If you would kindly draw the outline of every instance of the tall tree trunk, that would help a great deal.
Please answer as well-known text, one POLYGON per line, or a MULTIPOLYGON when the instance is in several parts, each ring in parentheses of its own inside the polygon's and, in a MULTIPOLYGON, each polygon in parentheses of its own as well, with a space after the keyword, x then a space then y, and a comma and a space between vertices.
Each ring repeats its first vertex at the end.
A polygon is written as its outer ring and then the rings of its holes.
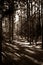
POLYGON ((2 19, 0 19, 0 62, 2 59, 2 54, 1 56, 2 48, 2 19))
POLYGON ((2 54, 1 56, 2 48, 2 3, 3 5, 2 0, 0 0, 0 61, 2 61, 2 54))
POLYGON ((10 44, 12 40, 11 35, 12 32, 11 27, 11 15, 9 15, 9 42, 10 44))
POLYGON ((41 13, 42 25, 42 30, 41 28, 42 36, 42 50, 43 48, 43 0, 41 0, 41 13))
MULTIPOLYGON (((29 27, 30 21, 29 19, 30 15, 30 3, 29 5, 30 1, 29 3, 28 0, 27 1, 27 20, 28 28, 27 35, 28 33, 27 40, 29 43, 29 39, 30 35, 29 37, 30 31, 30 25, 29 27)), ((31 45, 31 40, 30 43, 31 45)))
POLYGON ((13 14, 12 16, 12 42, 13 40, 13 35, 14 23, 13 14))

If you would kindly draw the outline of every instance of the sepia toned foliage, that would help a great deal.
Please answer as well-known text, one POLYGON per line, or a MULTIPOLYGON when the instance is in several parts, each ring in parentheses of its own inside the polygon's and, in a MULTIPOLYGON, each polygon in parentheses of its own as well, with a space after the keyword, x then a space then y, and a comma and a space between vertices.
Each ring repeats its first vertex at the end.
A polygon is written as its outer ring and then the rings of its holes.
MULTIPOLYGON (((19 39, 19 36, 23 39, 24 36, 25 38, 29 43, 30 41, 30 45, 32 41, 33 43, 34 39, 36 43, 39 41, 39 37, 41 42, 42 42, 42 20, 43 20, 41 16, 41 0, 4 0, 2 1, 1 2, 1 16, 0 14, 1 18, 0 26, 1 24, 0 28, 2 29, 2 34, 3 40, 8 41, 10 42, 8 43, 12 43, 14 39, 19 39)), ((43 47, 43 44, 42 45, 43 47)))
MULTIPOLYGON (((41 47, 43 50, 43 43, 42 39, 43 29, 42 30, 43 26, 43 2, 40 0, 0 0, 0 46, 1 44, 0 49, 3 51, 0 51, 0 52, 2 55, 2 60, 5 60, 2 62, 6 64, 4 65, 8 64, 6 65, 9 65, 10 62, 12 65, 19 65, 19 63, 22 65, 21 63, 23 63, 25 65, 25 60, 28 65, 28 61, 27 63, 28 59, 31 64, 30 60, 34 61, 34 63, 37 63, 35 64, 39 63, 36 59, 41 60, 43 60, 43 58, 39 59, 37 58, 39 57, 40 58, 42 53, 39 48, 35 48, 37 47, 41 47), (24 59, 23 60, 23 61, 20 60, 24 59), (35 57, 35 60, 34 59, 35 57)), ((0 56, 1 58, 1 54, 0 56)), ((32 65, 34 65, 33 63, 32 65)), ((43 62, 40 63, 42 65, 41 63, 43 62)))
POLYGON ((27 37, 28 40, 27 41, 29 41, 29 38, 34 39, 34 38, 36 39, 36 38, 38 38, 39 36, 41 36, 41 1, 39 0, 37 1, 37 0, 27 0, 28 1, 24 0, 23 1, 21 0, 21 1, 19 0, 16 1, 16 0, 13 0, 13 1, 11 0, 8 1, 8 0, 3 0, 3 2, 2 3, 4 4, 2 5, 2 11, 3 11, 3 14, 2 15, 3 15, 3 17, 6 17, 9 18, 9 21, 8 24, 5 24, 7 26, 8 25, 9 28, 8 30, 9 30, 9 38, 11 38, 12 37, 13 38, 14 36, 13 36, 14 32, 16 32, 16 34, 20 35, 21 36, 27 37), (16 19, 16 18, 18 18, 16 19), (19 28, 17 29, 17 28, 19 28), (15 17, 16 16, 16 17, 15 17), (18 19, 18 20, 17 19, 18 19), (9 25, 8 24, 9 24, 9 25), (15 26, 14 26, 15 25, 15 26), (15 31, 16 30, 16 31, 15 31))

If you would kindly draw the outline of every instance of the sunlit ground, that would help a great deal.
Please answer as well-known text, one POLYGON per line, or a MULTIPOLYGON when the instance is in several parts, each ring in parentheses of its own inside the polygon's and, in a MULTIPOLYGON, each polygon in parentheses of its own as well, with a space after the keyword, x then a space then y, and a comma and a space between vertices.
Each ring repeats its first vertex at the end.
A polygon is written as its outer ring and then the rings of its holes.
MULTIPOLYGON (((30 43, 26 41, 25 43, 24 41, 21 42, 21 41, 18 41, 18 40, 13 40, 13 43, 12 44, 10 44, 6 42, 6 43, 4 42, 4 44, 3 44, 3 52, 2 53, 4 57, 2 57, 2 60, 5 60, 3 61, 5 65, 8 61, 10 62, 8 64, 12 62, 13 63, 12 65, 43 65, 43 50, 41 49, 41 45, 37 45, 37 46, 34 44, 33 45, 30 45, 30 43), (4 57, 7 59, 4 59, 4 57), (5 61, 6 60, 6 61, 5 61)), ((39 43, 38 41, 37 44, 39 43)), ((41 42, 40 42, 41 43, 41 42)))

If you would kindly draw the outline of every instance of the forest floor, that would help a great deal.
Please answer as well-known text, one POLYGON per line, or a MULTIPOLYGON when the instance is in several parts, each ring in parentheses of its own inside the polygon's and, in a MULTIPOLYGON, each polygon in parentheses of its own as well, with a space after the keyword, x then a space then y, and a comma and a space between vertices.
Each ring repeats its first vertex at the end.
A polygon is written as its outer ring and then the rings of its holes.
POLYGON ((4 58, 2 57, 3 64, 6 65, 43 65, 43 48, 42 50, 41 45, 36 45, 38 46, 34 45, 36 44, 30 45, 30 43, 25 41, 26 42, 15 40, 14 40, 12 44, 6 43, 8 42, 4 43, 3 48, 5 49, 3 51, 5 52, 2 52, 4 56, 5 54, 6 58, 4 58))

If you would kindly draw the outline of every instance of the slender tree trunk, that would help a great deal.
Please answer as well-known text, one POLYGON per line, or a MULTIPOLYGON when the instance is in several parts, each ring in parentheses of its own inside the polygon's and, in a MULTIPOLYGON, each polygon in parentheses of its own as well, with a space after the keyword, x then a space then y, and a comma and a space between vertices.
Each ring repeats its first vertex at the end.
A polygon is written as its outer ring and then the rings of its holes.
POLYGON ((11 35, 12 32, 11 27, 11 15, 9 15, 9 42, 10 44, 12 40, 11 35))
MULTIPOLYGON (((29 26, 30 22, 30 18, 29 20, 30 14, 30 3, 29 5, 28 0, 27 1, 27 20, 28 28, 27 35, 28 33, 27 40, 29 43, 29 39, 30 35, 29 36, 30 32, 30 24, 29 26)), ((30 41, 30 43, 31 43, 31 42, 30 41)))
POLYGON ((42 26, 41 30, 42 38, 42 50, 43 48, 43 13, 42 16, 42 26))
POLYGON ((2 54, 1 56, 2 48, 2 19, 0 19, 0 62, 2 59, 2 54))
MULTIPOLYGON (((2 3, 3 5, 2 0, 0 0, 0 63, 2 61, 2 56, 1 51, 2 53, 2 13, 3 15, 2 10, 2 3)), ((2 64, 0 64, 0 65, 1 65, 2 64)))
POLYGON ((42 35, 42 50, 43 48, 43 0, 41 0, 41 15, 42 19, 41 17, 42 21, 42 31, 41 29, 42 35))
POLYGON ((21 10, 21 39, 22 37, 22 8, 21 10))
POLYGON ((12 5, 13 7, 12 18, 12 42, 13 40, 13 36, 14 24, 14 15, 13 14, 15 13, 14 10, 14 0, 12 1, 12 5))
POLYGON ((39 21, 41 26, 42 48, 43 49, 43 1, 42 0, 41 1, 39 0, 39 8, 41 4, 41 15, 40 15, 40 10, 39 10, 39 21), (41 25, 41 22, 42 22, 42 25, 41 25), (40 20, 40 19, 42 19, 40 20), (41 21, 41 22, 40 22, 41 21))
POLYGON ((13 14, 12 16, 12 42, 13 40, 13 35, 14 23, 13 14))

